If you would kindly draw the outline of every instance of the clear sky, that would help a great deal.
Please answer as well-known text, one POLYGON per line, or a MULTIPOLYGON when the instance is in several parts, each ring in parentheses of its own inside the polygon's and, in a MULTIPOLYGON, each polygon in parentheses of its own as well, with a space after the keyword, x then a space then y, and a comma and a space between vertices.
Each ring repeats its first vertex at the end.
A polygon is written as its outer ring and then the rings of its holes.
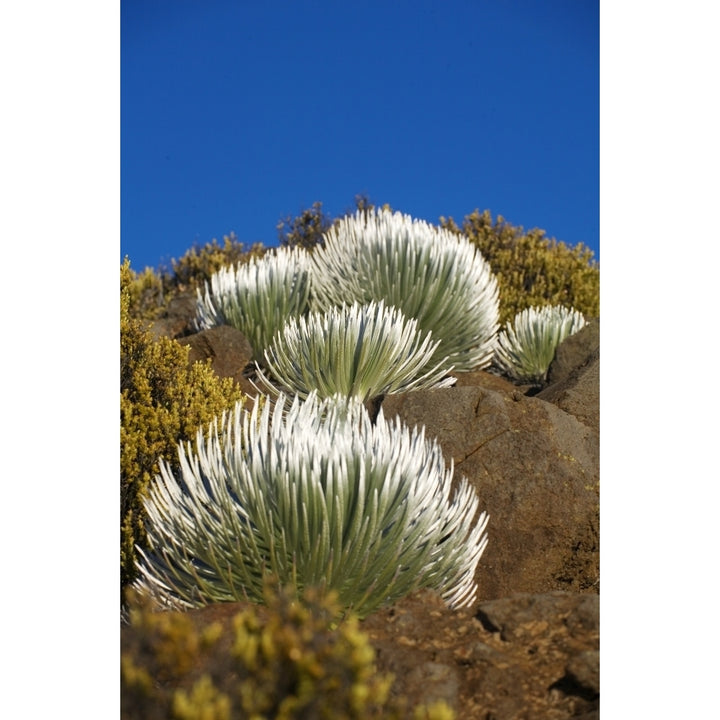
POLYGON ((245 243, 277 244, 277 222, 321 200, 325 211, 334 217, 352 208, 355 194, 436 224, 441 215, 459 221, 477 207, 527 229, 537 227, 572 246, 583 242, 599 257, 599 0, 412 0, 356 2, 251 2, 239 0, 123 0, 121 7, 121 258, 128 255, 135 270, 171 263, 192 247, 233 232, 245 243))

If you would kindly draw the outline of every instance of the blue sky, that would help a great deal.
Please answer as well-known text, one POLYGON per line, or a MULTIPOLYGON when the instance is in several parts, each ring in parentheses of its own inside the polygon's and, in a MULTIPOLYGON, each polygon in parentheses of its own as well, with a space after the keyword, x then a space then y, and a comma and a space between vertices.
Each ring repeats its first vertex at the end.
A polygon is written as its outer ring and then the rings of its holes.
POLYGON ((334 217, 352 208, 356 193, 433 223, 443 216, 460 220, 477 207, 526 228, 538 227, 567 244, 585 243, 599 260, 599 15, 598 0, 474 0, 346 3, 155 0, 123 0, 121 7, 121 258, 128 255, 135 270, 171 263, 191 247, 234 232, 243 243, 277 244, 277 222, 321 200, 325 211, 334 217))

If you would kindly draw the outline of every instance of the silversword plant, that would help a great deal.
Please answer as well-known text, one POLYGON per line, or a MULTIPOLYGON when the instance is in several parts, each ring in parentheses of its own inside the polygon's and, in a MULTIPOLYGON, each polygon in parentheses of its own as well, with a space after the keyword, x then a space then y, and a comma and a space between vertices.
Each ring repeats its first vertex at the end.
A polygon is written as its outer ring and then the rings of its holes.
POLYGON ((533 307, 520 311, 499 335, 494 364, 503 372, 519 382, 537 385, 543 385, 559 344, 566 338, 580 330, 586 323, 583 314, 573 309, 558 305, 553 306, 533 307))
POLYGON ((274 404, 258 398, 250 410, 241 404, 213 424, 206 435, 199 431, 195 448, 180 445, 178 474, 164 461, 147 499, 147 532, 151 550, 143 551, 136 588, 171 607, 186 608, 247 598, 262 603, 264 578, 269 574, 296 588, 315 587, 337 591, 341 603, 364 615, 421 587, 435 588, 452 608, 468 605, 476 598, 475 569, 487 543, 487 514, 478 512, 478 495, 463 477, 452 490, 453 468, 446 466, 438 443, 425 440, 424 429, 409 429, 398 420, 386 422, 381 411, 374 425, 361 402, 337 397, 320 400, 312 393, 305 402, 281 395, 274 404))
POLYGON ((406 318, 398 308, 388 307, 382 302, 329 308, 327 312, 312 312, 307 317, 291 318, 281 331, 277 333, 265 353, 265 370, 258 366, 257 375, 260 385, 272 394, 282 392, 307 397, 313 390, 321 398, 339 394, 364 400, 380 395, 404 392, 418 389, 448 387, 456 381, 448 375, 452 367, 445 358, 438 363, 436 350, 440 341, 434 341, 431 333, 420 333, 417 320, 406 318))
POLYGON ((260 258, 251 258, 247 263, 222 268, 211 276, 210 283, 206 283, 204 294, 198 289, 196 324, 198 331, 224 324, 231 325, 242 332, 253 347, 255 358, 261 358, 273 335, 292 317, 299 316, 308 309, 310 288, 310 267, 308 254, 302 247, 292 249, 284 248, 273 249, 260 258))
POLYGON ((342 303, 381 301, 402 311, 406 317, 417 319, 419 330, 433 333, 433 339, 442 341, 435 351, 435 363, 447 357, 458 372, 487 367, 491 362, 499 324, 498 282, 479 251, 468 239, 398 212, 379 210, 357 212, 338 221, 324 234, 324 244, 312 253, 313 274, 312 307, 320 311, 342 303))

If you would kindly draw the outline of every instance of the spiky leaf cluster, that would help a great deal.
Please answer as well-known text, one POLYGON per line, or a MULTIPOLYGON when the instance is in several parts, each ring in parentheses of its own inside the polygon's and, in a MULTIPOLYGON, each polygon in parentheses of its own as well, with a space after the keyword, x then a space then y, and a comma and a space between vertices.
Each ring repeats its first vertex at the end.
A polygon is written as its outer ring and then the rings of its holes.
POLYGON ((446 362, 436 363, 438 342, 429 334, 419 333, 416 319, 407 319, 398 308, 388 307, 382 302, 329 308, 326 313, 314 312, 305 317, 292 318, 275 337, 265 353, 266 373, 258 367, 258 377, 265 389, 274 394, 284 392, 306 398, 313 390, 321 398, 339 394, 364 400, 381 395, 427 388, 447 387, 456 381, 447 374, 453 367, 446 362))
POLYGON ((171 605, 186 607, 249 598, 261 603, 264 577, 269 573, 299 590, 310 585, 337 592, 341 603, 363 615, 422 586, 438 590, 452 607, 471 604, 477 591, 473 573, 487 542, 485 512, 476 517, 479 497, 463 477, 452 492, 452 466, 446 467, 439 444, 425 440, 424 431, 385 421, 381 411, 374 425, 361 402, 337 397, 320 401, 313 393, 305 402, 280 395, 272 410, 269 402, 248 410, 239 405, 204 433, 198 432, 195 452, 190 446, 179 448, 180 473, 174 474, 165 461, 146 501, 147 531, 153 552, 143 555, 137 587, 171 605))
POLYGON ((567 337, 580 330, 586 323, 584 316, 576 310, 562 306, 530 307, 518 313, 499 335, 494 363, 506 374, 520 382, 541 385, 545 382, 548 370, 554 358, 558 346, 567 337))
POLYGON ((365 303, 382 301, 401 310, 407 317, 417 319, 419 328, 441 341, 435 352, 435 362, 447 357, 456 370, 465 371, 485 367, 491 362, 498 325, 498 293, 496 280, 481 254, 466 238, 397 212, 373 209, 342 218, 326 232, 324 245, 316 249, 312 256, 314 270, 313 291, 313 307, 318 310, 353 302, 365 303))
POLYGON ((252 345, 256 358, 260 358, 273 336, 291 318, 300 315, 307 310, 310 290, 309 256, 302 247, 280 248, 267 253, 262 258, 252 258, 247 263, 223 267, 213 274, 203 293, 198 289, 196 322, 198 329, 206 329, 222 324, 229 324, 242 332, 252 345))

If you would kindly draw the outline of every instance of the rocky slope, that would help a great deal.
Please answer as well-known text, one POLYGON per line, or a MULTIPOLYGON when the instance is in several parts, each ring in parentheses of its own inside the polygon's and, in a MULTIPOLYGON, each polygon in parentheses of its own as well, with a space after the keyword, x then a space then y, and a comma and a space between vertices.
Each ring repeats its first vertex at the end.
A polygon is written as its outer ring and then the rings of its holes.
MULTIPOLYGON (((437 437, 457 476, 464 475, 474 485, 489 516, 489 544, 477 569, 478 599, 472 608, 451 612, 432 591, 419 592, 363 620, 362 625, 376 651, 378 670, 395 674, 393 690, 419 703, 444 698, 455 710, 457 719, 498 720, 592 718, 599 717, 599 321, 594 321, 562 344, 550 371, 548 385, 539 393, 486 372, 460 374, 455 387, 379 398, 372 406, 411 425, 425 425, 427 437, 437 437)), ((242 334, 227 327, 192 334, 189 324, 192 302, 179 300, 166 318, 156 323, 153 332, 174 337, 191 346, 191 361, 210 357, 218 375, 233 377, 249 392, 255 393, 246 376, 251 349, 242 334)), ((239 604, 193 611, 191 615, 200 625, 211 616, 229 623, 239 604)))

